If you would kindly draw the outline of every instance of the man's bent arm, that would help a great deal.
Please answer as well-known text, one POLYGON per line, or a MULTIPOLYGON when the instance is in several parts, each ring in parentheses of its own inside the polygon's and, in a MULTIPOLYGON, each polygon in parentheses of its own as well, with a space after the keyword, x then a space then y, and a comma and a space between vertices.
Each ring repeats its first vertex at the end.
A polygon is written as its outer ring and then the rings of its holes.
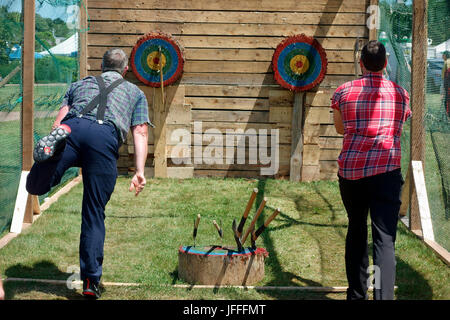
POLYGON ((135 125, 131 128, 134 141, 135 153, 135 162, 136 172, 132 180, 130 187, 130 191, 135 190, 137 196, 141 192, 145 185, 146 181, 144 175, 145 162, 146 162, 148 150, 148 125, 146 124, 135 125))
POLYGON ((54 129, 59 126, 61 122, 67 114, 69 112, 70 106, 66 105, 62 107, 61 107, 54 122, 52 126, 52 129, 54 129))

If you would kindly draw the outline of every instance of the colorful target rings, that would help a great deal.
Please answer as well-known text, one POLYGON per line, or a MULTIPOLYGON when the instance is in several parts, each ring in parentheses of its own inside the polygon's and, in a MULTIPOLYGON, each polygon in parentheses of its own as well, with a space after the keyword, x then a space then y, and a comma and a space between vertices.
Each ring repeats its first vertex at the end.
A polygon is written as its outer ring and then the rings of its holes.
POLYGON ((302 34, 289 37, 284 40, 277 46, 272 59, 272 63, 275 80, 283 87, 293 91, 306 91, 316 86, 321 83, 326 73, 327 65, 327 60, 325 51, 316 39, 302 34))
POLYGON ((140 38, 137 42, 132 51, 130 58, 131 67, 133 72, 138 79, 145 84, 152 87, 161 87, 161 76, 160 71, 162 67, 163 79, 163 86, 167 86, 178 80, 181 76, 183 71, 184 61, 182 51, 180 47, 173 38, 169 35, 158 32, 152 32, 140 38))

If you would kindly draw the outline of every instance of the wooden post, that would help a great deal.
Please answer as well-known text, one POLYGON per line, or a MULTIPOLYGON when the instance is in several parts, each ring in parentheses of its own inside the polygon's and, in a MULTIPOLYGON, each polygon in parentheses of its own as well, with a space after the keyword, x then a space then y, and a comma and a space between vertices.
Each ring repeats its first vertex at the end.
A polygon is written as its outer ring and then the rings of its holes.
POLYGON ((155 177, 166 178, 167 176, 167 164, 166 149, 167 145, 166 140, 166 133, 167 129, 166 122, 166 107, 163 101, 167 100, 162 96, 162 88, 154 88, 153 100, 154 102, 153 107, 155 127, 154 130, 154 142, 155 146, 154 157, 154 173, 155 177))
POLYGON ((290 181, 300 181, 301 177, 302 158, 303 146, 303 136, 302 132, 304 96, 305 96, 304 92, 294 93, 294 98, 292 118, 292 130, 291 128, 292 136, 291 148, 290 167, 290 181))
MULTIPOLYGON (((378 39, 378 26, 377 23, 374 29, 373 26, 370 28, 369 29, 369 41, 378 39)), ((379 4, 379 0, 370 0, 370 6, 378 6, 379 4)), ((379 13, 380 15, 379 7, 376 12, 376 16, 377 15, 375 18, 378 24, 379 18, 380 20, 379 13)))
MULTIPOLYGON (((23 0, 24 38, 22 52, 22 82, 23 84, 21 118, 22 148, 22 171, 28 171, 31 169, 33 162, 33 146, 34 138, 33 134, 34 128, 34 120, 33 116, 34 106, 34 78, 35 68, 34 64, 35 42, 35 0, 23 0)), ((33 212, 32 197, 28 194, 24 218, 24 223, 32 223, 33 219, 33 212)))
POLYGON ((87 13, 86 11, 88 7, 88 0, 83 0, 85 1, 80 2, 80 16, 78 36, 79 44, 79 75, 80 79, 86 78, 87 74, 88 67, 87 69, 87 47, 88 25, 89 27, 87 13))
MULTIPOLYGON (((413 27, 412 50, 411 95, 411 107, 412 111, 411 132, 410 148, 411 156, 411 161, 420 161, 424 163, 425 138, 424 117, 426 100, 425 95, 427 46, 428 46, 427 37, 427 8, 428 0, 413 0, 413 27)), ((420 216, 416 192, 415 188, 411 188, 410 197, 410 209, 409 224, 411 230, 421 230, 420 216)))

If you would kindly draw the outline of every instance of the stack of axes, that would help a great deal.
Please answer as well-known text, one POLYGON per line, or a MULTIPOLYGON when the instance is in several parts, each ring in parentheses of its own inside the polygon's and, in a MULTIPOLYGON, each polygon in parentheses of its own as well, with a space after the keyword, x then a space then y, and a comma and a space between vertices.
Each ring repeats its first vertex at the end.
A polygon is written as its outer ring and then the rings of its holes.
MULTIPOLYGON (((238 226, 236 224, 236 219, 234 219, 232 224, 232 228, 237 246, 238 252, 243 251, 243 247, 247 239, 250 235, 252 249, 256 249, 256 245, 255 243, 258 238, 276 216, 280 213, 280 209, 278 208, 274 211, 270 217, 255 231, 255 227, 256 223, 266 204, 267 200, 266 198, 263 199, 256 213, 251 222, 249 227, 243 235, 243 229, 258 192, 258 188, 255 188, 252 193, 246 207, 243 215, 238 226)), ((219 226, 215 220, 213 220, 213 224, 217 230, 223 245, 223 229, 219 226)), ((194 239, 194 247, 198 226, 200 219, 200 213, 194 223, 194 231, 193 235, 194 239)))

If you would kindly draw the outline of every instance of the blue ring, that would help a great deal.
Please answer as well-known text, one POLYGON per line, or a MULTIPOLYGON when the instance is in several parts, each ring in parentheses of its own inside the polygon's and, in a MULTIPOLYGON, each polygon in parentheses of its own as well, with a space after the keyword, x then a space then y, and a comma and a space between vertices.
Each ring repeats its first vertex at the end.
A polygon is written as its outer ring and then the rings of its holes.
POLYGON ((178 57, 177 53, 173 47, 170 43, 161 39, 149 39, 141 44, 137 49, 134 58, 134 63, 136 70, 142 77, 151 82, 160 83, 160 75, 155 76, 148 73, 143 69, 140 61, 144 50, 151 45, 155 45, 163 47, 168 50, 171 56, 171 59, 173 62, 168 71, 163 75, 164 81, 170 79, 175 73, 177 69, 178 65, 178 57))
POLYGON ((317 50, 309 44, 297 42, 289 45, 284 48, 279 55, 277 63, 278 71, 282 79, 289 84, 296 87, 302 87, 310 84, 319 77, 321 70, 322 66, 322 62, 317 50), (301 80, 297 80, 293 79, 285 72, 284 67, 284 61, 286 57, 291 51, 297 49, 302 49, 308 51, 313 58, 313 61, 308 62, 314 69, 313 73, 308 78, 301 80))

